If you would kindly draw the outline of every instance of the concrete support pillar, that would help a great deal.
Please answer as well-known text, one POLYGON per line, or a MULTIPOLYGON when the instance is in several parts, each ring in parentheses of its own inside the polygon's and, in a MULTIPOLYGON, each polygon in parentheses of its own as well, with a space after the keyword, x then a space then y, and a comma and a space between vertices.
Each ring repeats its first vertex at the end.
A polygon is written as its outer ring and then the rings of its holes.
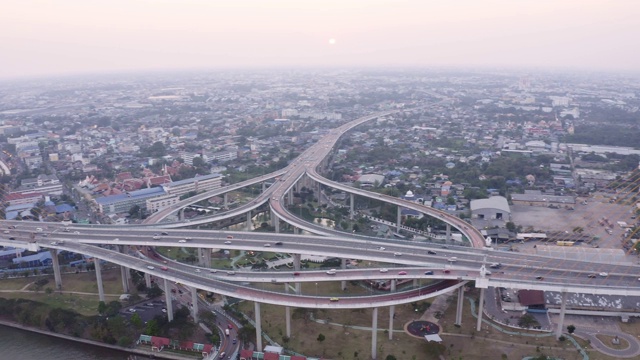
POLYGON ((252 223, 252 212, 250 211, 248 211, 246 215, 247 215, 246 224, 246 231, 251 231, 252 223))
POLYGON ((129 293, 129 291, 128 272, 129 272, 127 267, 121 266, 120 265, 121 276, 123 288, 123 292, 125 293, 129 293))
POLYGON ((563 291, 562 294, 561 306, 556 333, 556 338, 560 338, 561 335, 562 337, 564 322, 564 318, 566 310, 567 294, 569 294, 565 291, 563 291))
POLYGON ((228 193, 224 193, 226 194, 223 194, 223 207, 226 208, 227 208, 228 204, 228 193))
POLYGON ((400 232, 401 222, 401 217, 402 209, 399 205, 397 208, 397 221, 396 228, 398 233, 400 232))
MULTIPOLYGON (((341 269, 346 269, 346 258, 342 258, 341 261, 341 269)), ((346 281, 344 280, 342 281, 341 282, 341 288, 343 291, 346 290, 346 281)))
POLYGON ((261 192, 264 193, 266 189, 266 182, 262 182, 261 185, 261 192))
POLYGON ((317 184, 317 190, 318 204, 321 205, 322 203, 322 199, 321 186, 319 182, 317 184))
POLYGON ((197 288, 193 287, 191 288, 192 302, 192 316, 196 325, 199 321, 198 316, 198 299, 197 288))
MULTIPOLYGON (((393 322, 395 314, 395 306, 391 304, 389 312, 389 340, 393 340, 393 322)), ((390 292, 395 292, 396 290, 397 281, 395 280, 391 280, 390 292)))
POLYGON ((151 279, 151 275, 147 273, 144 274, 145 284, 147 288, 150 288, 152 286, 151 279))
POLYGON ((354 194, 350 194, 350 219, 353 220, 355 215, 355 207, 354 205, 355 201, 354 197, 355 198, 354 194))
POLYGON ((169 322, 173 321, 173 312, 172 301, 172 297, 168 280, 167 279, 163 279, 164 283, 164 287, 166 306, 167 313, 168 319, 169 322))
POLYGON ((255 302, 255 311, 256 343, 256 348, 258 352, 263 352, 262 341, 261 318, 260 304, 259 302, 255 302))
POLYGON ((207 248, 203 248, 202 259, 202 263, 204 267, 210 268, 211 266, 211 249, 207 248))
POLYGON ((54 273, 54 277, 56 286, 56 289, 60 290, 62 288, 61 271, 57 254, 57 250, 55 249, 50 249, 50 253, 52 258, 53 264, 52 263, 54 273))
POLYGON ((450 224, 447 223, 446 226, 446 240, 447 242, 451 241, 451 228, 450 224))
POLYGON ((203 248, 197 248, 196 251, 197 249, 196 253, 197 263, 199 266, 203 266, 203 261, 204 263, 203 257, 204 259, 204 253, 203 248))
POLYGON ((372 346, 371 350, 372 356, 372 360, 376 360, 377 358, 377 329, 378 313, 378 309, 377 307, 373 308, 372 323, 372 346))
POLYGON ((178 220, 180 221, 184 221, 185 217, 184 218, 185 208, 183 208, 178 211, 178 220))
POLYGON ((461 325, 463 308, 464 298, 464 286, 461 286, 458 290, 457 306, 456 311, 456 319, 454 324, 459 326, 461 325))
POLYGON ((288 203, 289 205, 293 205, 293 188, 291 188, 290 190, 289 188, 288 195, 288 203))
POLYGON ((477 322, 477 330, 475 331, 481 331, 482 319, 483 315, 483 311, 485 292, 485 288, 480 288, 480 298, 478 307, 477 322))
MULTIPOLYGON (((295 271, 299 271, 301 266, 301 255, 299 254, 293 254, 293 263, 294 269, 295 271)), ((301 292, 301 283, 297 282, 295 284, 296 294, 300 294, 301 292)))
POLYGON ((94 257, 94 261, 96 277, 97 284, 99 297, 99 301, 105 301, 105 297, 103 284, 101 272, 101 264, 100 259, 94 257))
POLYGON ((273 210, 272 208, 270 212, 272 226, 275 228, 275 233, 279 233, 279 224, 280 220, 279 219, 273 210))
POLYGON ((413 287, 416 288, 418 287, 418 279, 413 279, 413 287))
MULTIPOLYGON (((291 313, 290 308, 289 306, 285 306, 285 319, 286 335, 289 339, 291 336, 291 313)), ((285 282, 285 293, 289 293, 289 284, 285 282)))

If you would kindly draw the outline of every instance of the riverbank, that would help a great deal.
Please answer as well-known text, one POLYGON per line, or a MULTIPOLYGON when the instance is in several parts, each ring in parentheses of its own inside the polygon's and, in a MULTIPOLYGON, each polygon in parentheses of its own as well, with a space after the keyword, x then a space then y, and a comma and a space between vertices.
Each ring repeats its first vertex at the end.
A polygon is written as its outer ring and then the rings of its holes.
POLYGON ((153 358, 173 360, 192 360, 201 358, 201 356, 185 356, 164 352, 153 352, 149 350, 132 348, 125 348, 100 342, 93 340, 85 339, 48 331, 33 327, 27 326, 13 322, 4 320, 0 320, 0 325, 15 328, 48 336, 81 343, 92 346, 96 346, 131 354, 143 356, 149 358, 153 358))

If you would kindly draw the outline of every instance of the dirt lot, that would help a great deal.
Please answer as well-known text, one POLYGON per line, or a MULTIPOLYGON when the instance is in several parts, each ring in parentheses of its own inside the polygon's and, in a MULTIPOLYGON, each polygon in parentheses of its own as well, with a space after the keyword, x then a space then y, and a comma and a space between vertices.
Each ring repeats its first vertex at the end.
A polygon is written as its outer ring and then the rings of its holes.
MULTIPOLYGON (((428 344, 421 339, 410 336, 402 332, 394 334, 393 340, 389 340, 387 331, 389 315, 388 308, 380 308, 378 315, 378 359, 384 359, 388 355, 394 355, 397 359, 420 360, 441 359, 440 354, 446 359, 482 360, 487 359, 521 359, 526 356, 537 356, 544 354, 565 359, 583 359, 571 343, 557 341, 552 337, 534 338, 521 335, 508 335, 485 325, 480 333, 475 330, 476 318, 472 316, 469 303, 465 298, 462 327, 454 326, 456 295, 448 299, 448 308, 443 311, 439 323, 442 330, 440 334, 443 339, 442 345, 428 344)), ((367 329, 358 329, 357 326, 370 327, 372 319, 372 309, 333 311, 322 310, 313 312, 315 319, 325 320, 329 323, 313 321, 309 316, 310 310, 292 309, 292 338, 285 342, 284 338, 284 308, 262 304, 262 318, 263 330, 276 341, 288 348, 310 356, 320 356, 330 359, 360 360, 371 358, 371 331, 367 329), (318 340, 320 334, 324 335, 324 341, 318 340)), ((396 306, 396 317, 393 328, 401 331, 406 323, 417 319, 422 315, 415 312, 412 305, 396 306)), ((253 317, 253 302, 243 302, 240 306, 247 314, 253 317)), ((591 350, 589 354, 591 360, 614 360, 591 350)), ((471 290, 466 296, 477 296, 477 291, 471 290)))
POLYGON ((616 202, 612 203, 609 195, 597 194, 587 199, 581 199, 573 206, 574 210, 568 210, 564 208, 556 209, 544 207, 521 205, 511 205, 512 221, 517 225, 522 227, 524 231, 567 231, 571 232, 580 226, 583 230, 583 234, 587 234, 600 239, 598 243, 601 247, 621 249, 620 240, 624 231, 615 222, 622 221, 630 223, 636 220, 631 219, 631 209, 629 205, 616 202), (611 234, 606 232, 606 227, 600 225, 599 220, 606 216, 612 225, 611 234), (587 200, 586 206, 581 202, 587 200))

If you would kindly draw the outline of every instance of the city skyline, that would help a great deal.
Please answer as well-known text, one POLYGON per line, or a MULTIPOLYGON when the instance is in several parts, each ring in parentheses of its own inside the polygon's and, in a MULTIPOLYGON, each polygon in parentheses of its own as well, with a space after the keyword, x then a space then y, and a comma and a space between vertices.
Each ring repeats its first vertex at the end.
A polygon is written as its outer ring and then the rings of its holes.
POLYGON ((454 4, 426 1, 311 1, 303 3, 285 0, 266 2, 247 0, 238 2, 115 0, 107 3, 70 0, 52 3, 44 0, 6 1, 0 7, 0 42, 4 54, 0 61, 0 79, 91 73, 193 69, 291 67, 475 67, 554 68, 614 71, 639 71, 640 55, 634 48, 632 39, 640 35, 640 25, 634 19, 640 11, 640 5, 630 1, 518 1, 493 0, 479 2, 464 0, 454 4))

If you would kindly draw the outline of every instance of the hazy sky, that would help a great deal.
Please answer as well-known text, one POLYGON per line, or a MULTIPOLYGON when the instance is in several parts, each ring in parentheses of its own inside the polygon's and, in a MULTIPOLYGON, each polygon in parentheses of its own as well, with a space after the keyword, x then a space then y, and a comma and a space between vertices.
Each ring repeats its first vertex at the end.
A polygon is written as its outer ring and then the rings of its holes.
POLYGON ((0 0, 0 78, 108 71, 201 68, 295 66, 314 67, 371 66, 462 66, 557 67, 640 71, 640 0, 321 0, 0 0))

